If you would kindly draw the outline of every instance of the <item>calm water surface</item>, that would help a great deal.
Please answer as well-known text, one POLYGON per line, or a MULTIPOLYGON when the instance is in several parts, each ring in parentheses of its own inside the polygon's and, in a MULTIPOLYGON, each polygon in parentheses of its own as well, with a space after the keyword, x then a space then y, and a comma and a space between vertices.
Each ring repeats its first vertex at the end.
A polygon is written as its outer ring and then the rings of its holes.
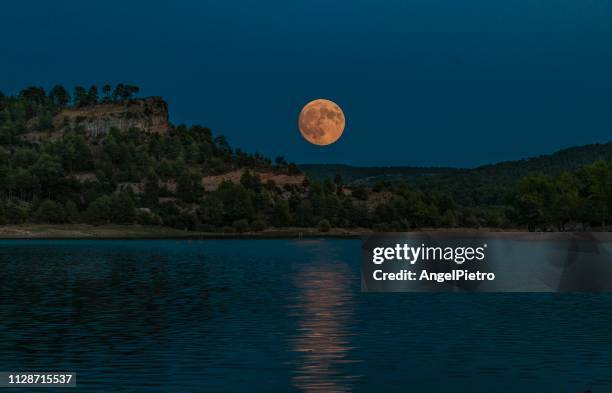
POLYGON ((359 242, 354 240, 88 241, 17 241, 0 241, 0 371, 57 370, 78 372, 78 388, 64 391, 119 392, 367 392, 575 392, 590 389, 595 392, 612 392, 612 295, 496 294, 369 294, 360 292, 359 263, 359 242))

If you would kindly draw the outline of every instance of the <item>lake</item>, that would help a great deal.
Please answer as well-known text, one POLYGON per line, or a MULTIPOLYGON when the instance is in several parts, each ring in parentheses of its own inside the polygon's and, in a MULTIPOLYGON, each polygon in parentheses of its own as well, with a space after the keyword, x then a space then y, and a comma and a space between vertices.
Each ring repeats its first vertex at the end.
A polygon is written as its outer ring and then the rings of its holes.
POLYGON ((360 292, 360 244, 358 240, 164 240, 160 241, 62 240, 0 240, 0 371, 76 371, 78 388, 60 391, 114 392, 429 392, 580 392, 590 388, 593 392, 612 392, 612 295, 573 294, 367 293, 360 292))

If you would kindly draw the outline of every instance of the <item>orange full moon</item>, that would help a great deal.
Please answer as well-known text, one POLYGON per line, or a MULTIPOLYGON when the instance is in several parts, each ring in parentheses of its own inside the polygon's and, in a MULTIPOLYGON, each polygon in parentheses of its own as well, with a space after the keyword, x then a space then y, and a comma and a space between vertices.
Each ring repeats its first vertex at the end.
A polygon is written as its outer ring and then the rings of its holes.
POLYGON ((306 140, 311 143, 322 146, 331 144, 337 141, 343 133, 345 126, 345 119, 344 114, 340 107, 335 103, 329 100, 323 99, 316 99, 305 105, 301 111, 299 116, 298 125, 301 133, 306 140))

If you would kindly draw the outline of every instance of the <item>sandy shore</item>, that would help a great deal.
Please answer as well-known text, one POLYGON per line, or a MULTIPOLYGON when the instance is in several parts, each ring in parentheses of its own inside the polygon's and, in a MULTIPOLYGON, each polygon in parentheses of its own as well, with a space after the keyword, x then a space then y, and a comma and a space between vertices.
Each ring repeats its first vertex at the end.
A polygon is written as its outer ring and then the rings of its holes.
MULTIPOLYGON (((0 226, 0 239, 145 239, 178 238, 292 238, 315 237, 358 238, 375 233, 369 229, 350 229, 333 228, 328 232, 320 232, 314 228, 287 228, 277 229, 273 228, 258 232, 232 233, 186 231, 165 227, 133 225, 109 225, 95 226, 83 224, 56 225, 34 224, 25 224, 23 225, 8 225, 0 226)), ((502 230, 491 228, 474 229, 468 228, 436 229, 425 228, 421 230, 401 234, 402 236, 409 237, 438 239, 487 237, 488 238, 511 238, 517 240, 557 240, 561 241, 580 240, 612 241, 612 232, 531 232, 515 230, 502 230)))
POLYGON ((364 234, 372 233, 368 230, 357 230, 333 229, 328 232, 320 232, 313 228, 294 228, 270 229, 258 232, 232 233, 185 231, 166 227, 131 225, 109 225, 95 226, 83 224, 57 225, 31 224, 29 225, 8 225, 0 226, 0 239, 85 239, 89 238, 112 239, 188 238, 289 238, 312 237, 336 237, 357 238, 364 234))

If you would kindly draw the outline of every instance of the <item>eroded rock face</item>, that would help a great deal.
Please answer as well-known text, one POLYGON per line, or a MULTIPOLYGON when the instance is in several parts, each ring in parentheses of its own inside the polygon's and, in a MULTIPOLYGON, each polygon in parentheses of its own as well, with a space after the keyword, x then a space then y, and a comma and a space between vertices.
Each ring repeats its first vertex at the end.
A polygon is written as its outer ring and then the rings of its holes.
MULTIPOLYGON (((271 172, 253 172, 251 173, 259 177, 260 181, 264 184, 271 179, 277 186, 293 185, 296 186, 300 185, 304 182, 305 176, 304 174, 291 175, 271 172)), ((223 174, 211 176, 206 176, 202 178, 202 185, 206 191, 213 191, 217 190, 220 184, 225 181, 229 181, 236 184, 240 183, 240 179, 244 173, 245 169, 240 169, 223 174)))
POLYGON ((56 130, 63 130, 81 128, 90 136, 95 136, 108 133, 112 127, 124 131, 133 127, 149 133, 167 133, 171 127, 168 118, 168 108, 166 102, 160 97, 151 97, 143 99, 137 99, 122 103, 111 103, 79 108, 69 108, 62 111, 54 117, 53 123, 56 130))

